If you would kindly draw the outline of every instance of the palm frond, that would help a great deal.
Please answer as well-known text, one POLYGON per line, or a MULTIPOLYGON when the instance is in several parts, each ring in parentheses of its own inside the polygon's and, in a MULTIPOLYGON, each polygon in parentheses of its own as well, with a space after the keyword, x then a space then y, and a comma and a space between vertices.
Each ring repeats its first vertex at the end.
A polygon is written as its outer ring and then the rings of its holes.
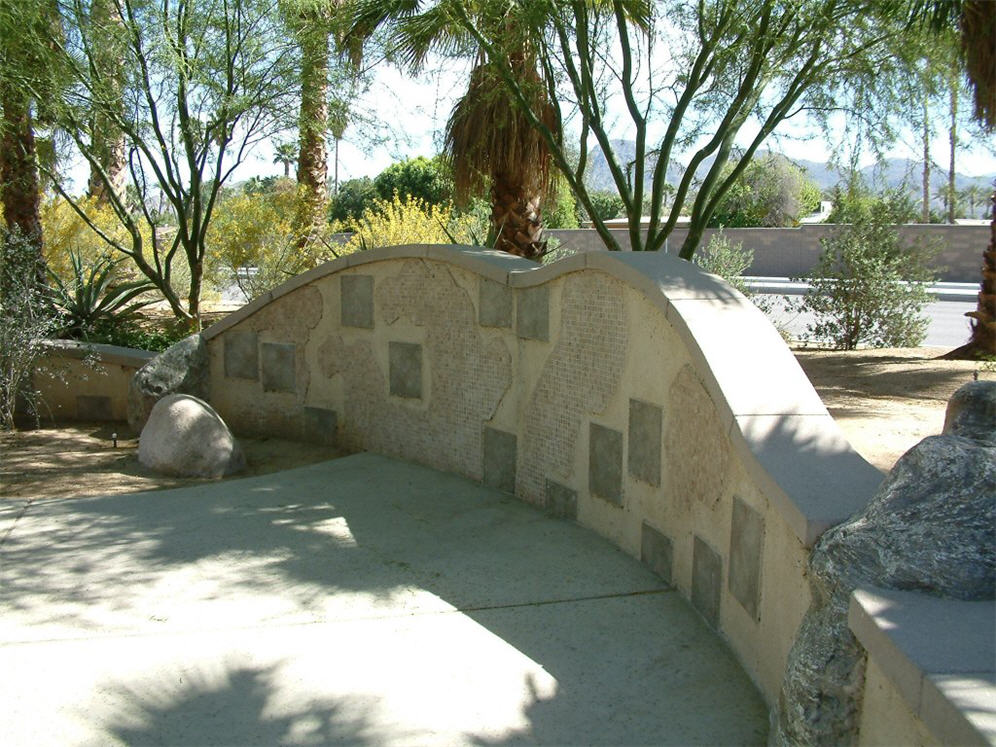
MULTIPOLYGON (((551 157, 546 141, 531 124, 500 78, 494 66, 485 60, 472 71, 468 91, 455 105, 448 123, 445 150, 453 166, 455 196, 461 203, 478 192, 488 181, 498 175, 536 194, 545 193, 549 189, 551 157)), ((519 84, 531 100, 531 107, 541 121, 556 132, 556 112, 545 96, 545 88, 535 66, 527 55, 520 55, 519 60, 511 60, 519 84)))
POLYGON ((975 118, 990 131, 996 130, 996 3, 991 0, 964 0, 960 21, 961 42, 965 63, 966 72, 973 90, 975 118))

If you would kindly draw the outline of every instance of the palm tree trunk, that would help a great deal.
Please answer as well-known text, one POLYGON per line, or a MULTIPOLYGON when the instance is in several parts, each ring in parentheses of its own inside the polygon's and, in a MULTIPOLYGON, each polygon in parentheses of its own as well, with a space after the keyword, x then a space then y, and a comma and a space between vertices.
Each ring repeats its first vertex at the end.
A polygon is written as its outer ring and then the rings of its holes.
POLYGON ((43 285, 46 281, 45 262, 43 256, 43 240, 40 216, 40 193, 33 125, 30 103, 22 94, 11 86, 0 84, 0 104, 3 114, 2 136, 0 140, 0 200, 3 204, 3 216, 8 228, 12 230, 16 229, 37 248, 36 277, 43 285))
POLYGON ((955 224, 955 219, 957 195, 955 187, 955 171, 957 136, 958 92, 960 72, 955 61, 951 74, 950 95, 950 117, 949 139, 950 155, 948 177, 948 211, 947 220, 949 224, 955 224))
POLYGON ((923 104, 923 134, 922 132, 923 150, 922 198, 921 215, 921 222, 925 224, 930 223, 930 203, 931 195, 930 172, 931 165, 930 154, 930 137, 928 103, 927 98, 925 94, 923 104))
POLYGON ((123 20, 117 4, 112 0, 97 0, 92 4, 91 21, 93 28, 92 38, 99 47, 94 50, 95 78, 95 90, 100 91, 104 104, 92 114, 91 144, 99 169, 92 164, 88 185, 88 194, 100 204, 108 204, 110 200, 109 190, 119 197, 123 197, 127 171, 127 155, 126 144, 123 134, 117 126, 114 115, 123 111, 123 54, 117 49, 123 24, 123 20))
POLYGON ((968 343, 944 355, 948 359, 984 359, 996 356, 996 184, 991 197, 992 216, 989 246, 983 251, 982 277, 977 302, 977 310, 965 314, 972 319, 971 338, 968 343))
POLYGON ((319 21, 313 24, 302 23, 302 29, 298 35, 302 53, 301 72, 301 98, 299 122, 300 149, 297 175, 299 184, 305 187, 301 214, 298 219, 299 236, 298 240, 299 246, 304 246, 315 233, 321 231, 325 224, 328 198, 327 184, 328 168, 327 162, 326 135, 329 112, 327 99, 330 33, 327 26, 319 21))
POLYGON ((542 238, 541 195, 530 192, 512 181, 503 174, 496 174, 492 184, 492 225, 497 236, 496 249, 530 259, 539 260, 546 252, 546 242, 542 238))

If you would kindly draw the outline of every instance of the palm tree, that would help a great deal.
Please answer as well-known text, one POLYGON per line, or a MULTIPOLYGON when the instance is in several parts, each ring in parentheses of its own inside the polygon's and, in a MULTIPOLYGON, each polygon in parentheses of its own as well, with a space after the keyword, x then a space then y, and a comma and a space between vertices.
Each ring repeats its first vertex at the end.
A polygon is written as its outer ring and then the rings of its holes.
POLYGON ((968 204, 968 217, 975 218, 975 208, 980 202, 984 195, 983 190, 976 184, 970 184, 961 191, 961 196, 968 204))
POLYGON ((347 57, 340 64, 358 67, 362 56, 362 44, 365 34, 343 32, 348 27, 346 13, 349 0, 281 0, 284 14, 301 52, 299 130, 299 150, 297 160, 297 180, 303 191, 303 200, 297 220, 299 246, 303 246, 325 227, 329 199, 328 180, 328 157, 326 137, 330 130, 336 142, 336 188, 338 179, 338 144, 348 122, 348 108, 344 102, 338 101, 333 111, 329 101, 330 44, 334 41, 336 48, 347 57))
MULTIPOLYGON (((913 18, 927 20, 940 29, 958 25, 964 69, 973 92, 974 117, 989 132, 996 130, 996 4, 990 0, 963 0, 959 3, 946 0, 918 0, 913 9, 913 18)), ((983 251, 982 275, 976 310, 966 314, 973 319, 971 337, 968 343, 948 353, 945 357, 974 359, 996 355, 996 183, 994 183, 992 197, 991 229, 989 246, 983 251)))
POLYGON ((298 148, 294 142, 284 142, 276 145, 273 163, 282 165, 284 169, 284 178, 290 178, 290 166, 297 161, 298 148))
POLYGON ((0 0, 0 57, 4 61, 0 68, 0 200, 7 229, 20 233, 34 248, 35 277, 40 285, 46 282, 42 229, 40 217, 40 186, 35 129, 36 114, 44 92, 51 82, 44 77, 48 68, 43 41, 45 26, 52 23, 51 8, 30 4, 24 5, 13 0, 0 0))
POLYGON ((519 4, 493 4, 485 1, 442 2, 420 14, 412 0, 360 0, 353 28, 372 29, 391 19, 395 24, 393 37, 399 54, 416 70, 432 50, 471 50, 476 59, 466 92, 453 107, 446 130, 445 151, 453 166, 455 199, 462 203, 489 185, 492 205, 491 224, 496 249, 536 260, 546 252, 546 243, 542 238, 542 202, 551 185, 551 155, 546 142, 508 91, 498 65, 466 30, 467 23, 474 22, 507 64, 522 90, 530 96, 531 109, 548 128, 559 136, 559 115, 550 100, 529 39, 522 35, 523 24, 518 23, 519 4))
POLYGON ((114 118, 124 110, 124 62, 123 43, 124 23, 118 3, 113 0, 93 0, 90 11, 91 37, 94 45, 91 87, 106 104, 93 113, 90 125, 91 147, 94 158, 91 164, 87 193, 100 204, 109 204, 111 191, 120 199, 124 197, 127 168, 126 141, 114 118))

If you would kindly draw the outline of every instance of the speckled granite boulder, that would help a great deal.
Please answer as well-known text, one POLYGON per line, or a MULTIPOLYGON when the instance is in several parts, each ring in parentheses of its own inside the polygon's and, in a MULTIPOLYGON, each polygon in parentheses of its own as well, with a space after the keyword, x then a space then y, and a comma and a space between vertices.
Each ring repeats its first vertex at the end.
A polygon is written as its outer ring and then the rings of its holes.
POLYGON ((218 478, 241 471, 246 465, 243 451, 220 416, 205 402, 193 396, 182 394, 173 394, 165 397, 156 403, 140 436, 138 456, 141 463, 159 473, 176 476, 218 478))
POLYGON ((866 509, 824 534, 810 557, 810 582, 813 600, 791 650, 777 710, 773 715, 772 744, 847 744, 856 741, 864 679, 865 653, 848 628, 847 617, 850 593, 859 585, 918 592, 961 600, 993 600, 996 589, 996 406, 996 382, 973 382, 958 389, 949 406, 944 435, 925 438, 901 458, 866 509))
POLYGON ((136 434, 141 432, 154 405, 164 396, 175 393, 189 394, 202 399, 208 399, 209 366, 206 342, 200 334, 194 334, 176 343, 141 367, 134 375, 129 385, 127 415, 129 425, 136 434))

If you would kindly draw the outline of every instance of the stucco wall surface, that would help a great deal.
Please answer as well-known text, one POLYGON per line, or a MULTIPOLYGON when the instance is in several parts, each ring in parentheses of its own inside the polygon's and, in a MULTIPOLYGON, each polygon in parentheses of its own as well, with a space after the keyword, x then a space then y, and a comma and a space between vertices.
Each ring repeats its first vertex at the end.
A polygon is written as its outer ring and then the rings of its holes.
POLYGON ((770 703, 777 697, 787 652, 810 598, 804 574, 809 547, 826 528, 846 518, 874 493, 881 475, 850 448, 775 329, 748 301, 718 278, 665 254, 588 252, 543 267, 497 252, 457 247, 405 246, 354 254, 301 275, 204 331, 211 362, 212 403, 234 430, 343 443, 466 475, 593 528, 647 564, 686 595, 707 620, 726 637, 770 703))

